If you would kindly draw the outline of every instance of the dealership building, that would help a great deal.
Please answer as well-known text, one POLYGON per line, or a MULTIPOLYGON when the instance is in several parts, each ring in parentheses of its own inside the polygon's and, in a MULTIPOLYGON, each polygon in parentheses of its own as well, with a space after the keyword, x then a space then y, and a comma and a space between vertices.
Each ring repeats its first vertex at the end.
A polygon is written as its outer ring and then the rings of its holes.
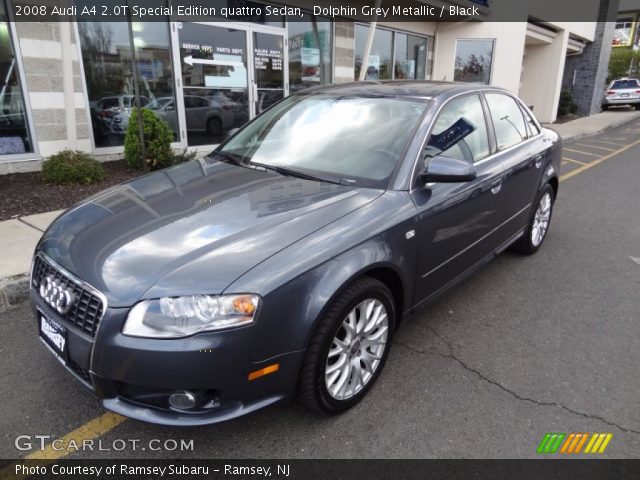
MULTIPOLYGON (((14 0, 0 0, 0 76, 3 82, 0 97, 0 173, 37 170, 45 158, 65 148, 83 150, 102 160, 122 158, 124 135, 136 98, 169 124, 174 133, 174 148, 207 151, 220 142, 228 131, 243 124, 281 98, 308 87, 359 80, 425 80, 478 82, 503 87, 520 95, 542 122, 553 123, 562 87, 580 93, 579 101, 584 114, 595 113, 600 102, 615 25, 611 22, 549 22, 532 12, 525 12, 520 22, 478 21, 478 17, 441 22, 376 18, 372 20, 314 15, 309 1, 299 0, 286 3, 302 12, 294 17, 253 14, 231 20, 203 17, 190 21, 166 21, 36 22, 16 21, 14 0)), ((489 3, 485 0, 426 0, 421 4, 477 6, 481 18, 500 6, 500 0, 489 3)), ((596 20, 618 10, 618 0, 585 0, 581 8, 592 9, 596 20)), ((262 7, 266 4, 245 1, 241 4, 262 7)), ((355 7, 366 2, 351 1, 355 7)))

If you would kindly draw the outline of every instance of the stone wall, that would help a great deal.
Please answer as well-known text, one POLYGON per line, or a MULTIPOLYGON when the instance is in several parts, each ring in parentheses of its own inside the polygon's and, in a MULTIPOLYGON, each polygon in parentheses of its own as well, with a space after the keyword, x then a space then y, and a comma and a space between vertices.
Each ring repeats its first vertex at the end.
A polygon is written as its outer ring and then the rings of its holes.
POLYGON ((582 54, 567 57, 565 65, 562 88, 571 92, 574 101, 578 106, 578 114, 585 116, 600 112, 606 86, 606 80, 616 17, 620 0, 601 0, 599 13, 594 42, 585 47, 582 54))

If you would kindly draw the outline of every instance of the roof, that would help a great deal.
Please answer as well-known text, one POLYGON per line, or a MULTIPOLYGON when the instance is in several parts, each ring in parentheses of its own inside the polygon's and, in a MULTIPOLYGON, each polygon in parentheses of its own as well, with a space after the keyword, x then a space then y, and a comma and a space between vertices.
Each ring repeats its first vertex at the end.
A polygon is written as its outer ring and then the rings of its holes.
POLYGON ((344 84, 336 84, 327 86, 315 87, 303 90, 299 94, 320 94, 324 93, 337 95, 390 96, 402 96, 428 99, 443 95, 449 96, 450 95, 467 91, 488 90, 501 90, 494 87, 479 84, 450 82, 422 81, 372 81, 356 82, 344 84))

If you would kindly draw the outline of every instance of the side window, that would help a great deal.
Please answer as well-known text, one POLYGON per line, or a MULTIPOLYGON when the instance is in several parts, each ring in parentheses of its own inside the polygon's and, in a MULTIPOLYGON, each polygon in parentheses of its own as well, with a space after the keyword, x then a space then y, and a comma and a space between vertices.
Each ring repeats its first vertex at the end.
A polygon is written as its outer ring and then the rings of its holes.
POLYGON ((494 125, 498 150, 503 150, 519 143, 527 138, 527 132, 522 111, 514 99, 507 95, 496 93, 487 93, 485 95, 494 125))
POLYGON ((455 99, 446 104, 440 113, 433 128, 426 148, 425 155, 426 160, 438 155, 464 160, 473 163, 487 157, 489 153, 489 147, 487 129, 483 109, 478 95, 472 94, 455 99))

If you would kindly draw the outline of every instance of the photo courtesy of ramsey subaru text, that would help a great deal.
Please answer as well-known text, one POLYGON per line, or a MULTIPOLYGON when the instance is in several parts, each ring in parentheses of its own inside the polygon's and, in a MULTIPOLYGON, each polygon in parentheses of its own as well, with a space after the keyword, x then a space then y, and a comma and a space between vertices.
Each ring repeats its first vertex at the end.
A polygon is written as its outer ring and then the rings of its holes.
POLYGON ((540 248, 547 234, 558 189, 561 141, 556 132, 542 127, 527 106, 506 90, 478 85, 429 82, 365 82, 312 89, 287 97, 232 134, 209 156, 150 174, 99 193, 61 214, 44 234, 36 249, 31 272, 31 299, 41 340, 76 379, 96 394, 106 409, 140 420, 167 425, 202 425, 228 420, 295 397, 316 412, 335 414, 354 406, 372 388, 387 359, 395 331, 410 311, 419 308, 508 248, 530 255, 540 248))

